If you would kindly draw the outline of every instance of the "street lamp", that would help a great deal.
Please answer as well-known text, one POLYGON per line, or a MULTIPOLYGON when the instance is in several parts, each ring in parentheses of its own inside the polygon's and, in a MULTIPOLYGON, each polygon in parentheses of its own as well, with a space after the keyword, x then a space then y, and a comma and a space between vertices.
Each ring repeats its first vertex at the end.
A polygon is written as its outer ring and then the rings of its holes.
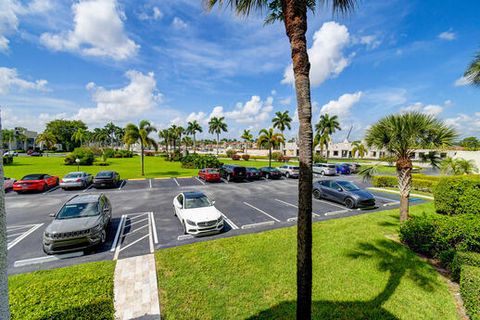
POLYGON ((76 158, 75 161, 77 164, 77 171, 79 171, 79 169, 80 159, 78 158, 76 158))

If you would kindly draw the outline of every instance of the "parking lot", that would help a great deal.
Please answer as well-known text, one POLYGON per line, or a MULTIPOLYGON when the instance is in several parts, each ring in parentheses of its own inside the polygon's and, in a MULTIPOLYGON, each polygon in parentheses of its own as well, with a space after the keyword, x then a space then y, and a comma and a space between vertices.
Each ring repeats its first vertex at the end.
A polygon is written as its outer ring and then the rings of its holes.
MULTIPOLYGON (((224 181, 217 183, 206 183, 194 177, 184 178, 132 180, 123 181, 117 188, 100 190, 89 188, 85 190, 66 191, 55 188, 43 193, 18 195, 14 193, 8 193, 6 198, 9 274, 70 265, 90 261, 117 259, 149 253, 157 249, 181 245, 198 241, 202 241, 294 225, 297 214, 298 180, 293 179, 271 180, 263 180, 252 182, 228 183, 224 181), (42 234, 51 220, 50 213, 54 213, 74 194, 104 192, 110 199, 113 209, 112 221, 109 227, 106 244, 92 250, 49 256, 42 252, 42 234), (215 206, 223 214, 226 224, 223 232, 217 235, 198 237, 183 234, 182 226, 173 213, 172 204, 173 197, 183 191, 202 191, 215 201, 215 206)), ((360 214, 365 214, 398 206, 398 196, 385 193, 373 192, 376 198, 377 208, 368 210, 348 209, 343 205, 322 200, 313 199, 313 220, 318 221, 360 214)), ((365 185, 355 175, 341 178, 355 181, 360 187, 365 185)), ((421 199, 411 198, 412 204, 421 203, 421 199)))

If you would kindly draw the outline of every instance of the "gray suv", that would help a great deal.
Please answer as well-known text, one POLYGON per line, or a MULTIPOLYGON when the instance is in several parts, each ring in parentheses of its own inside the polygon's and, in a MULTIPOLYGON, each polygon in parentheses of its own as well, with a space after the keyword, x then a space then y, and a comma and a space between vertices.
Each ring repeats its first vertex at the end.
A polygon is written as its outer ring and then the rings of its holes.
POLYGON ((111 204, 108 198, 103 194, 89 194, 85 195, 77 195, 67 201, 57 213, 52 215, 54 219, 47 227, 43 236, 43 249, 45 253, 50 254, 86 249, 96 245, 100 245, 105 243, 107 236, 107 230, 111 219, 112 213, 111 204))

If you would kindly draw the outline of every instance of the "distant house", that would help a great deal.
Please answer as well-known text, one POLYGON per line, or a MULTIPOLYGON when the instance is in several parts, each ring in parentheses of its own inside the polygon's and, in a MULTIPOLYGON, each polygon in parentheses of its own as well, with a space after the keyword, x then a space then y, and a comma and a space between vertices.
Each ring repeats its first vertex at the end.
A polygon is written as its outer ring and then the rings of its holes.
POLYGON ((20 127, 15 127, 14 130, 14 137, 12 145, 12 149, 15 150, 24 150, 33 149, 35 146, 35 140, 38 135, 38 133, 34 131, 27 130, 26 128, 20 127))

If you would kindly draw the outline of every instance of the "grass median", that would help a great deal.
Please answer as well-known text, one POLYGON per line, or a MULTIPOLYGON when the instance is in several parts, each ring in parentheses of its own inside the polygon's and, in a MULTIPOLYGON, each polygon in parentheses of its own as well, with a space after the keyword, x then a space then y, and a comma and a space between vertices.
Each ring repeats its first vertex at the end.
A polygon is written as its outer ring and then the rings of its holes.
MULTIPOLYGON (((313 319, 457 319, 455 303, 445 281, 431 266, 424 262, 406 247, 390 239, 397 234, 399 224, 398 209, 313 224, 313 319)), ((163 319, 295 319, 296 279, 296 228, 292 227, 254 234, 199 243, 157 251, 156 259, 163 319)), ((429 203, 412 207, 412 213, 433 212, 433 205, 429 203)))
POLYGON ((25 274, 13 275, 9 277, 10 306, 13 319, 24 319, 28 320, 45 319, 114 319, 113 294, 113 280, 115 264, 113 261, 89 263, 68 267, 34 272, 25 274))

